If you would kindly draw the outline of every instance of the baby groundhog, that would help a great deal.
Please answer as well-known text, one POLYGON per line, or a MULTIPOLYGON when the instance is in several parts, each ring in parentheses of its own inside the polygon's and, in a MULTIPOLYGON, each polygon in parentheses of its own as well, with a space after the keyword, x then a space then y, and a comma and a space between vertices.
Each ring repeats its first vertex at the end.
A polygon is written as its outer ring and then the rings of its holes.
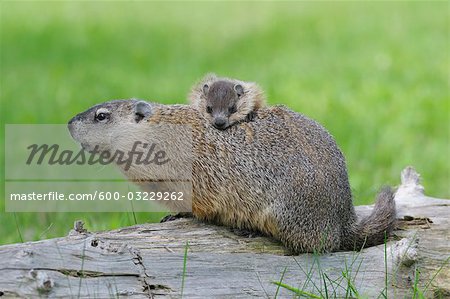
POLYGON ((220 78, 213 74, 209 74, 193 87, 189 97, 191 104, 199 110, 205 118, 209 120, 215 128, 223 130, 239 122, 246 121, 251 121, 255 118, 257 110, 265 106, 265 100, 264 93, 257 84, 250 82, 245 82, 234 79, 224 78, 220 78))
MULTIPOLYGON (((118 100, 97 105, 69 120, 69 129, 72 136, 85 150, 91 150, 95 147, 104 152, 131 149, 136 141, 146 140, 155 135, 160 141, 171 140, 175 154, 167 157, 174 160, 183 153, 183 145, 189 138, 178 127, 190 128, 192 161, 185 169, 191 175, 192 191, 192 213, 198 219, 245 230, 258 231, 279 240, 294 253, 321 251, 354 250, 383 243, 387 235, 394 229, 396 217, 394 196, 391 188, 384 188, 379 194, 371 214, 358 221, 354 209, 345 160, 343 155, 332 136, 317 122, 281 106, 261 108, 256 119, 245 124, 236 124, 232 129, 220 131, 212 127, 199 111, 189 105, 164 105, 134 100, 118 100), (162 128, 166 139, 161 140, 158 133, 162 128), (256 138, 247 138, 252 133, 256 138)), ((123 173, 132 181, 140 182, 152 179, 155 173, 162 173, 161 165, 136 163, 123 173)), ((184 165, 174 163, 176 170, 184 165)), ((175 201, 164 201, 169 206, 175 201)), ((121 169, 125 164, 116 162, 121 169)))

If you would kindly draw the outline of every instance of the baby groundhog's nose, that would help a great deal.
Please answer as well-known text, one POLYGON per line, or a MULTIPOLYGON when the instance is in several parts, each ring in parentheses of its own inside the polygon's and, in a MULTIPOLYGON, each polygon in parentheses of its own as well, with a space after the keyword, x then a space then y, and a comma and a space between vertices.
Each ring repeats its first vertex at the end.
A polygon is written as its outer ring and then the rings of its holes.
POLYGON ((213 124, 217 129, 221 129, 222 130, 226 128, 226 120, 223 118, 218 118, 216 119, 215 119, 213 124))

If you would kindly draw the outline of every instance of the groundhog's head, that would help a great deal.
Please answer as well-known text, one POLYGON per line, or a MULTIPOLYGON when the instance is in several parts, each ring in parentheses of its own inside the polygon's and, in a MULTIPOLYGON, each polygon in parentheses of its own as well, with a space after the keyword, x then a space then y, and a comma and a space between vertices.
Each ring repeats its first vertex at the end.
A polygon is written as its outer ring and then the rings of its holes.
POLYGON ((206 100, 206 113, 210 115, 213 126, 222 130, 227 128, 232 125, 233 119, 231 116, 237 112, 237 107, 239 99, 244 95, 244 90, 241 84, 223 80, 213 82, 210 86, 207 82, 203 85, 202 90, 206 100))
POLYGON ((250 82, 246 82, 235 79, 225 78, 220 78, 213 74, 209 74, 193 87, 189 98, 193 106, 200 111, 203 116, 208 119, 215 128, 223 130, 239 122, 252 120, 256 110, 264 106, 265 102, 264 94, 257 84, 250 82))
POLYGON ((97 161, 102 164, 115 163, 124 174, 131 180, 138 183, 145 191, 157 192, 171 190, 179 190, 186 195, 186 200, 178 202, 165 202, 173 211, 191 211, 191 204, 190 197, 192 187, 190 182, 192 177, 192 148, 191 127, 182 124, 162 123, 151 123, 150 119, 156 115, 163 105, 135 100, 117 100, 96 105, 77 115, 69 121, 68 128, 74 140, 80 144, 83 149, 91 153, 90 157, 96 156, 97 161))
POLYGON ((96 105, 83 112, 78 114, 69 121, 68 126, 71 136, 86 150, 91 152, 95 148, 99 151, 111 151, 117 141, 119 136, 126 136, 133 137, 133 127, 141 122, 144 118, 149 117, 152 113, 152 104, 143 101, 133 100, 115 100, 96 105))

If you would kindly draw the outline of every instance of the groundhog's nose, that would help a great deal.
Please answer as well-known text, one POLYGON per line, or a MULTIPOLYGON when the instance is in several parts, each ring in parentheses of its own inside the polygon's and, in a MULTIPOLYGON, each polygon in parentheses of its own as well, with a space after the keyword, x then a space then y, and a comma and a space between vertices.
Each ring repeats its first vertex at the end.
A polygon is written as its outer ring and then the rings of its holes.
POLYGON ((213 125, 218 129, 222 129, 220 130, 226 129, 226 120, 223 118, 218 118, 216 120, 215 118, 213 125))
POLYGON ((76 116, 69 120, 68 124, 70 125, 71 124, 76 121, 80 120, 80 119, 79 115, 76 115, 76 116))

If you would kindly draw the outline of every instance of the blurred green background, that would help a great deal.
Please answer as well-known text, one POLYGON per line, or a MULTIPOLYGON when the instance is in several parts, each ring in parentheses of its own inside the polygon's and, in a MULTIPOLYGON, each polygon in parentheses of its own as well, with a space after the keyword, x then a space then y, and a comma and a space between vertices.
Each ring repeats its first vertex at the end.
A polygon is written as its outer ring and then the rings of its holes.
MULTIPOLYGON (((350 179, 356 204, 371 203, 382 184, 398 185, 400 172, 406 165, 413 165, 422 174, 427 195, 449 198, 449 23, 448 2, 382 2, 371 3, 343 2, 282 2, 243 3, 231 2, 70 2, 1 2, 1 123, 65 124, 72 116, 97 103, 112 99, 136 97, 164 103, 185 103, 190 86, 208 72, 257 82, 266 90, 270 104, 284 104, 319 121, 333 134, 347 158, 350 179)), ((118 213, 8 213, 0 212, 0 244, 66 235, 75 219, 84 219, 89 230, 111 229, 140 222, 155 221, 162 215, 118 213)), ((4 181, 4 157, 1 166, 2 183, 4 181)), ((0 200, 0 210, 4 212, 4 202, 0 200)), ((0 132, 4 144, 4 128, 0 132)))

